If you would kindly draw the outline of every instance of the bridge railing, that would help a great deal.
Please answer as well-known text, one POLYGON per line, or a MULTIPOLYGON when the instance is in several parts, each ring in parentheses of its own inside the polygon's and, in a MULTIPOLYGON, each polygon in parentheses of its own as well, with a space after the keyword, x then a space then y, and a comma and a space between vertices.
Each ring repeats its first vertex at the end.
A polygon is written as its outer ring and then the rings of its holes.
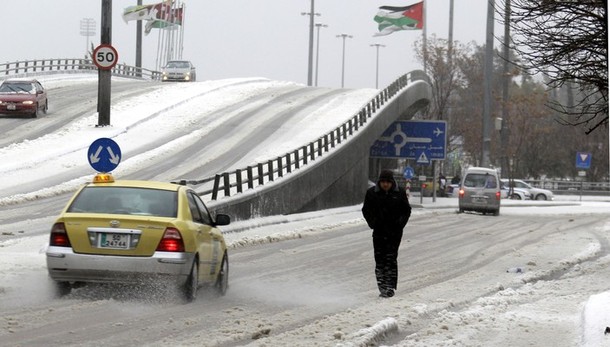
POLYGON ((276 158, 271 159, 265 162, 260 162, 237 170, 220 173, 213 176, 198 180, 181 180, 180 183, 199 186, 198 193, 203 196, 211 196, 210 200, 216 200, 222 197, 226 197, 267 184, 292 172, 300 169, 320 158, 339 145, 360 129, 379 109, 400 91, 414 81, 423 80, 429 82, 427 75, 421 71, 413 71, 402 76, 397 79, 373 98, 354 115, 345 122, 334 129, 313 141, 276 158))
MULTIPOLYGON (((60 59, 48 59, 20 61, 4 63, 0 63, 0 79, 40 74, 55 73, 67 73, 88 72, 97 71, 97 68, 91 59, 77 58, 64 58, 60 59)), ((161 76, 161 72, 138 67, 130 66, 123 63, 115 66, 112 70, 112 74, 115 76, 138 79, 159 80, 161 76)))

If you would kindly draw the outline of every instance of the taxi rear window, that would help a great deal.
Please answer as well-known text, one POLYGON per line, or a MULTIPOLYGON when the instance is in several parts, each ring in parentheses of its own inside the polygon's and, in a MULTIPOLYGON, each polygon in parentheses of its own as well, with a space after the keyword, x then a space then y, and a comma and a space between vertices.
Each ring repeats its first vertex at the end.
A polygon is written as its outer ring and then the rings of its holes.
POLYGON ((177 213, 177 192, 157 189, 130 187, 100 187, 90 186, 83 189, 68 208, 66 212, 77 213, 103 213, 137 215, 147 215, 163 217, 176 217, 177 213))

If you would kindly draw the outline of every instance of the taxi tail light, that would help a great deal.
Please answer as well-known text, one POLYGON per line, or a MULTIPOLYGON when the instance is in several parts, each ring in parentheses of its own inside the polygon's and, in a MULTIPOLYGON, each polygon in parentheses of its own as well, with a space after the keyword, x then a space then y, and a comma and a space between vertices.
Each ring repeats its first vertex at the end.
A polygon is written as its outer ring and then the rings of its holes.
POLYGON ((54 224, 51 230, 50 239, 50 243, 49 241, 50 246, 71 247, 71 244, 69 239, 65 228, 65 224, 61 222, 54 224))
POLYGON ((160 242, 156 250, 156 251, 173 252, 184 252, 185 249, 183 240, 179 230, 175 228, 171 228, 167 227, 165 231, 163 237, 160 242))

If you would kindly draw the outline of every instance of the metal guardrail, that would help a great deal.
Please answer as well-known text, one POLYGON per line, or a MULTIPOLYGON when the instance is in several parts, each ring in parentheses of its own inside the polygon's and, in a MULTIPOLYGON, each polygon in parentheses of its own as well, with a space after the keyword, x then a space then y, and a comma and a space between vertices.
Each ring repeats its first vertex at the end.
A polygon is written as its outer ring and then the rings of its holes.
MULTIPOLYGON (((230 197, 232 193, 241 193, 246 189, 252 189, 272 181, 296 170, 321 157, 359 130, 376 111, 401 90, 414 81, 422 80, 429 82, 428 76, 422 71, 416 70, 401 76, 379 93, 358 112, 346 122, 314 141, 274 159, 233 171, 221 173, 214 176, 198 180, 181 180, 176 183, 196 185, 204 185, 203 190, 198 192, 202 196, 211 195, 211 200, 217 200, 220 194, 230 197), (214 186, 205 188, 212 181, 214 186)), ((91 59, 66 58, 68 59, 49 59, 12 62, 0 64, 0 78, 33 74, 58 73, 72 73, 98 70, 91 59)), ((112 75, 138 79, 160 80, 161 72, 121 64, 117 64, 112 70, 112 75)))
POLYGON ((428 76, 421 71, 413 71, 400 77, 379 93, 358 112, 347 121, 328 133, 309 143, 274 159, 252 165, 245 168, 219 174, 199 180, 180 180, 180 184, 201 185, 206 185, 197 193, 203 196, 211 195, 211 200, 216 200, 220 197, 228 197, 235 193, 242 193, 246 189, 252 189, 273 181, 305 166, 326 154, 333 148, 339 145, 360 129, 375 112, 401 90, 414 81, 422 80, 429 81, 428 76), (213 181, 213 187, 208 186, 213 181))
POLYGON ((582 192, 588 194, 595 194, 610 195, 610 182, 597 182, 577 181, 555 180, 523 180, 534 187, 546 189, 550 190, 557 194, 571 194, 575 192, 582 192))
MULTIPOLYGON (((30 74, 39 74, 63 72, 64 73, 89 72, 98 70, 91 59, 67 58, 61 59, 52 59, 34 60, 0 63, 0 79, 7 77, 11 77, 26 76, 30 74)), ((123 64, 117 64, 112 70, 112 75, 129 78, 153 80, 160 80, 162 72, 127 65, 123 64)))

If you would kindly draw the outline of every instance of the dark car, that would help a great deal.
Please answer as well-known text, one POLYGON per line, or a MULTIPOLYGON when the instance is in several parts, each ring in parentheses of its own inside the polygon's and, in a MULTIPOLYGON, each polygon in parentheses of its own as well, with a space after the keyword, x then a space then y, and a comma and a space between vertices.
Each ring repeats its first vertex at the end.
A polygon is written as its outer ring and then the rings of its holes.
POLYGON ((38 116, 40 111, 46 114, 48 109, 48 100, 46 91, 39 81, 32 79, 10 79, 0 83, 0 114, 6 114, 27 115, 34 118, 38 116))

